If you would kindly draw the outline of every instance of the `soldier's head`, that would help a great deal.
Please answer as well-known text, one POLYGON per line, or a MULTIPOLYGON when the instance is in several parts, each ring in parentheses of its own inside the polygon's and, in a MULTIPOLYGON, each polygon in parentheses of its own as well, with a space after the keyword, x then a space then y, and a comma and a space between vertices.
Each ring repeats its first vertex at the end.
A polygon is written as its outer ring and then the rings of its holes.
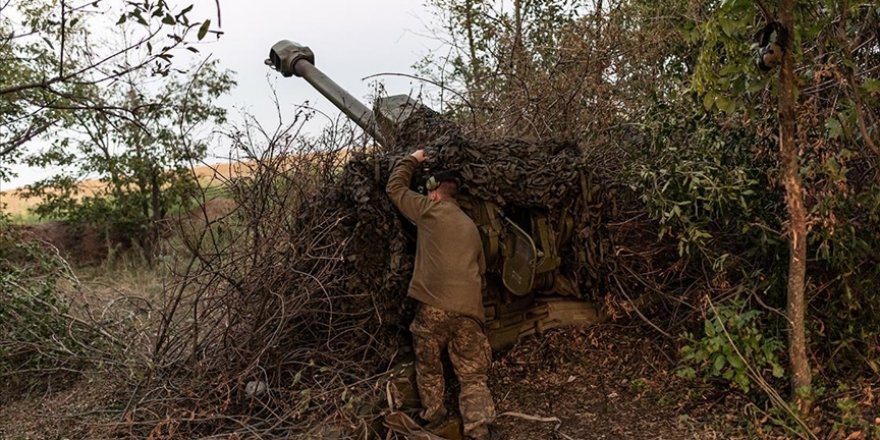
POLYGON ((459 174, 453 171, 445 171, 434 174, 427 182, 428 196, 432 201, 438 201, 450 199, 454 199, 458 193, 462 184, 462 180, 459 174))

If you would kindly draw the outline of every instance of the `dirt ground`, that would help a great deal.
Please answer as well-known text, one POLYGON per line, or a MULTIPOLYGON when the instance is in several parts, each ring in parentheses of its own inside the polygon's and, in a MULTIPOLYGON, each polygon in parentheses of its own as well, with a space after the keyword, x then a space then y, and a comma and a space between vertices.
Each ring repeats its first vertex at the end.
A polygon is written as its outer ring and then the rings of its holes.
POLYGON ((588 329, 573 329, 552 332, 543 338, 532 338, 522 341, 510 352, 497 358, 490 379, 490 386, 494 392, 499 412, 518 412, 534 416, 559 418, 561 423, 535 422, 512 416, 501 417, 498 421, 499 438, 514 440, 539 439, 665 439, 740 439, 751 438, 739 425, 744 421, 736 412, 741 403, 733 393, 719 394, 717 390, 695 388, 693 383, 686 383, 675 375, 674 348, 646 326, 601 325, 588 329))
POLYGON ((11 440, 42 440, 95 439, 108 438, 113 426, 126 402, 120 401, 119 382, 114 378, 92 373, 88 373, 72 381, 61 380, 48 389, 39 390, 31 389, 22 389, 20 395, 0 395, 0 438, 11 440))
MULTIPOLYGON (((675 360, 668 356, 675 349, 646 327, 638 326, 603 325, 591 328, 553 331, 541 338, 535 337, 524 340, 508 353, 496 354, 490 381, 499 412, 515 412, 531 416, 559 418, 560 423, 530 421, 517 416, 500 416, 497 426, 501 439, 517 440, 657 439, 738 439, 755 438, 742 428, 747 420, 738 411, 744 402, 734 393, 726 393, 713 388, 700 389, 674 376, 675 360)), ((31 394, 21 399, 6 397, 0 408, 0 438, 17 439, 72 439, 103 438, 108 426, 116 422, 125 403, 114 389, 114 378, 86 375, 65 388, 31 394)))
MULTIPOLYGON (((70 365, 69 371, 40 371, 28 376, 31 380, 25 380, 0 377, 0 440, 20 440, 107 439, 116 427, 131 395, 130 382, 126 376, 131 373, 120 367, 102 368, 102 364, 94 365, 87 364, 80 366, 70 365)), ((162 280, 152 271, 144 267, 139 260, 130 261, 121 256, 112 264, 107 261, 104 265, 76 269, 76 283, 69 279, 59 281, 58 287, 63 299, 80 306, 87 305, 107 318, 122 314, 132 330, 132 334, 148 335, 148 331, 136 331, 148 328, 151 312, 148 302, 140 298, 157 298, 163 288, 162 280)), ((127 338, 128 349, 142 352, 146 336, 127 338)), ((81 307, 74 307, 71 313, 78 314, 81 307)))

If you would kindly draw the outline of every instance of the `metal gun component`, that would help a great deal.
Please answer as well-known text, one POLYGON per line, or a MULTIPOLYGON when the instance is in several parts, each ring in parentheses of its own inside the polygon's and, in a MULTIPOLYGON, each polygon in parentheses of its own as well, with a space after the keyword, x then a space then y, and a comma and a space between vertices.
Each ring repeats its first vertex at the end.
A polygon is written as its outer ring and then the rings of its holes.
POLYGON ((382 144, 386 141, 379 131, 373 112, 357 99, 336 83, 314 65, 315 57, 310 48, 288 40, 281 40, 271 47, 269 57, 264 63, 281 73, 285 77, 295 76, 302 77, 332 103, 341 110, 353 121, 382 144))

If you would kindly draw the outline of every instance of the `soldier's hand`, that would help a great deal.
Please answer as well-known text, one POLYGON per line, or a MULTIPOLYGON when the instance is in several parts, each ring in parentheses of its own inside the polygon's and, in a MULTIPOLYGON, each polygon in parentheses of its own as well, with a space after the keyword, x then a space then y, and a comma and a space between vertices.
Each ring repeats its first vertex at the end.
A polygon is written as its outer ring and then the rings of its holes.
POLYGON ((426 156, 425 152, 423 149, 419 149, 411 154, 412 157, 416 158, 417 161, 421 163, 425 161, 427 157, 426 156))

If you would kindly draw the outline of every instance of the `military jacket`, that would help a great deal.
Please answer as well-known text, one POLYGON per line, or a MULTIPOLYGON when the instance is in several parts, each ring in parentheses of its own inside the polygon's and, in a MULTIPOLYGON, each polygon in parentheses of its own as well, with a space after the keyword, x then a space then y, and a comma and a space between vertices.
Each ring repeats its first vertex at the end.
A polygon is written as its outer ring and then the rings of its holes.
POLYGON ((409 189, 409 185, 413 172, 419 163, 413 156, 408 156, 395 165, 385 189, 392 201, 405 216, 415 223, 418 228, 417 246, 413 276, 408 289, 408 296, 421 302, 447 311, 472 317, 481 322, 485 321, 482 301, 482 277, 485 270, 485 261, 480 237, 476 225, 462 210, 455 200, 432 201, 427 197, 409 189))

